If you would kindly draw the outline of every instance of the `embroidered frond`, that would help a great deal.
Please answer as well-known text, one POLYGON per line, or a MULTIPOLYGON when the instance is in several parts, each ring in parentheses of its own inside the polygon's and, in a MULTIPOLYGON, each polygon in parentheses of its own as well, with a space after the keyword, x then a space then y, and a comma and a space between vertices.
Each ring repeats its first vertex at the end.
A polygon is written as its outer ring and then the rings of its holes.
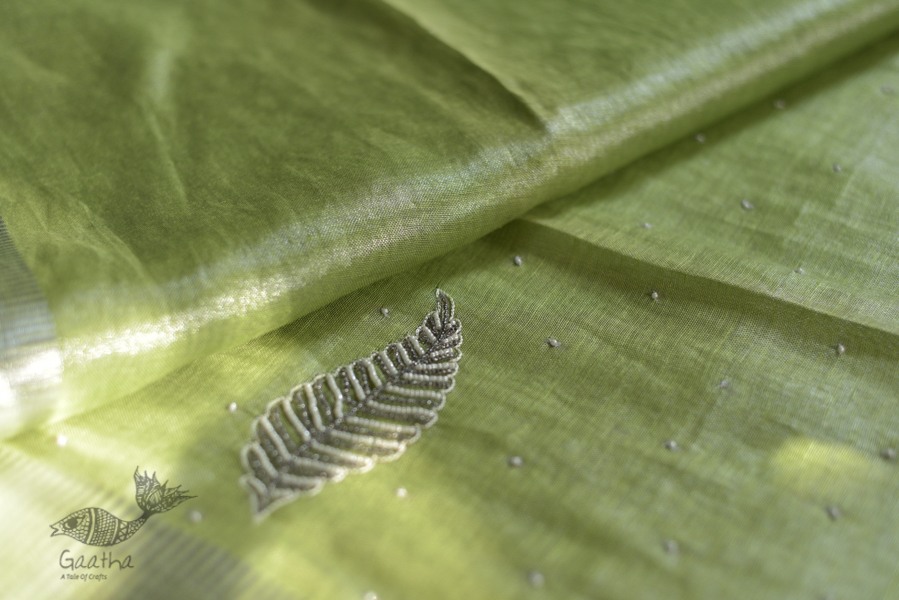
POLYGON ((421 430, 434 424, 448 392, 452 390, 461 352, 461 322, 455 318, 453 300, 438 288, 436 308, 426 316, 414 333, 365 358, 296 386, 286 396, 272 401, 252 425, 253 438, 242 450, 241 458, 246 473, 239 481, 249 492, 254 516, 261 517, 299 496, 317 493, 327 481, 341 481, 348 473, 368 471, 378 462, 396 459, 420 436, 421 430))

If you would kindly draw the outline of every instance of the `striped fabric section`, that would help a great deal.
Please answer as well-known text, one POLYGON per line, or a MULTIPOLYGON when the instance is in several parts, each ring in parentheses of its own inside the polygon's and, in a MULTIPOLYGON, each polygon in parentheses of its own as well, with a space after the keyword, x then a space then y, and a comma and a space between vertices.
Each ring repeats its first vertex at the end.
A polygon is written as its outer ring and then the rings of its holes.
POLYGON ((61 354, 56 344, 55 328, 46 300, 35 279, 15 247, 2 218, 0 218, 0 302, 0 438, 20 429, 23 424, 49 417, 57 398, 62 368, 61 354))

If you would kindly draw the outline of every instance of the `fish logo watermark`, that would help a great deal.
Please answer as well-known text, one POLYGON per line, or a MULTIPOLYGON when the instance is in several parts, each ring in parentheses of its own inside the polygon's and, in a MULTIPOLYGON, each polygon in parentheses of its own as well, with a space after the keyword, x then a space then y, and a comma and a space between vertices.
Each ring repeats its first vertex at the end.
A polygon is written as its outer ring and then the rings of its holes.
POLYGON ((51 536, 68 536, 86 545, 97 546, 114 546, 132 537, 152 515, 168 511, 189 499, 197 497, 187 495, 187 490, 181 490, 181 485, 170 489, 167 482, 160 484, 155 473, 149 477, 145 471, 142 476, 137 467, 134 473, 136 503, 143 512, 138 518, 130 521, 123 520, 103 509, 95 507, 83 508, 72 513, 49 526, 53 529, 51 536))

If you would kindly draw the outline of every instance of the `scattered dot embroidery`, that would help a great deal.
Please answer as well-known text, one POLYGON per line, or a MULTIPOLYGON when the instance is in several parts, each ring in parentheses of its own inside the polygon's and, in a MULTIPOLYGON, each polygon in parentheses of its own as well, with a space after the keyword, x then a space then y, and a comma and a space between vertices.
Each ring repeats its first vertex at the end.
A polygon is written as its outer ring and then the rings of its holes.
POLYGON ((519 468, 523 466, 524 462, 523 458, 520 456, 512 456, 507 459, 507 463, 510 468, 519 468))
POLYGON ((390 310, 386 307, 380 307, 380 312, 383 317, 389 317, 390 313, 390 310))
POLYGON ((840 356, 844 355, 846 351, 846 347, 841 343, 838 343, 834 348, 835 351, 838 356, 840 356))
POLYGON ((834 173, 838 173, 842 172, 843 168, 839 163, 834 163, 832 167, 834 173))
POLYGON ((227 409, 230 413, 234 413, 238 410, 238 406, 236 402, 232 402, 227 405, 227 409))
POLYGON ((188 518, 191 522, 196 524, 201 522, 203 519, 203 514, 198 510, 193 510, 188 513, 188 518))
POLYGON ((362 600, 379 600, 378 596, 375 592, 371 591, 370 591, 363 593, 362 600))
POLYGON ((554 348, 558 348, 561 344, 561 342, 555 338, 551 337, 546 339, 546 343, 549 347, 554 348))
POLYGON ((706 137, 703 133, 699 133, 694 136, 695 141, 700 144, 704 144, 706 141, 706 137))
POLYGON ((650 229, 652 228, 652 224, 648 222, 643 222, 641 225, 642 228, 646 229, 650 229))
POLYGON ((740 203, 741 207, 745 210, 747 211, 751 211, 755 208, 753 204, 747 199, 742 199, 740 203))
POLYGON ((671 539, 663 540, 662 546, 664 551, 668 554, 675 554, 679 553, 679 544, 675 540, 671 539))
POLYGON ((896 449, 892 448, 885 448, 881 453, 881 457, 885 460, 890 461, 894 461, 897 457, 897 453, 896 449))
POLYGON ((406 498, 408 495, 408 491, 405 487, 400 487, 395 490, 395 494, 397 498, 406 498))
POLYGON ((783 99, 778 99, 773 102, 773 104, 774 108, 778 110, 783 110, 786 108, 787 104, 785 100, 783 99))
POLYGON ((523 263, 522 257, 518 255, 515 255, 513 259, 513 264, 518 267, 520 267, 523 263))
POLYGON ((797 267, 794 271, 796 274, 803 275, 805 274, 805 272, 804 268, 800 266, 801 267, 797 267))
POLYGON ((678 450, 680 448, 675 440, 668 440, 664 443, 664 447, 668 450, 673 452, 678 450))
POLYGON ((837 506, 831 505, 827 506, 825 510, 828 517, 833 521, 835 521, 841 518, 842 514, 841 510, 837 506))
POLYGON ((542 588, 545 584, 545 577, 541 572, 534 570, 528 572, 527 577, 529 583, 532 587, 537 588, 542 588))
POLYGON ((657 302, 660 300, 660 295, 656 290, 652 290, 649 294, 649 298, 650 297, 652 301, 657 302))
POLYGON ((420 435, 422 430, 434 424, 449 392, 453 389, 462 344, 461 323, 455 316, 454 300, 438 288, 436 308, 427 315, 414 333, 365 358, 296 386, 285 397, 274 399, 252 424, 253 438, 242 450, 241 458, 245 474, 239 481, 249 493, 252 513, 261 519, 277 508, 301 496, 315 494, 329 481, 338 482, 348 474, 369 471, 377 462, 397 459, 420 435))
POLYGON ((57 446, 61 447, 65 447, 68 443, 68 437, 63 434, 58 434, 56 437, 56 442, 57 446))

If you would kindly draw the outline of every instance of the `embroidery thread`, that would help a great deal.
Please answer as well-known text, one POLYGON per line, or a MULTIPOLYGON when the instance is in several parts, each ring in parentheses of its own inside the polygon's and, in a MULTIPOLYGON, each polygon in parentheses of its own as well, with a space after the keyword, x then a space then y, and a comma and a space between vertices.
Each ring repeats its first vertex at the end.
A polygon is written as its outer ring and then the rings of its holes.
POLYGON ((111 546, 122 542, 133 536, 152 515, 171 510, 181 503, 197 496, 188 496, 186 490, 182 491, 179 486, 169 489, 167 483, 159 484, 155 472, 152 476, 140 475, 137 467, 134 474, 136 504, 143 510, 143 514, 135 520, 125 521, 100 508, 94 507, 85 508, 75 511, 50 526, 53 530, 50 536, 66 535, 86 545, 99 546, 111 546))
POLYGON ((252 514, 258 519, 300 496, 316 494, 328 481, 339 482, 349 473, 369 471, 377 462, 397 459, 419 437, 422 430, 434 424, 448 394, 453 388, 461 352, 461 323, 455 316, 454 301, 439 288, 436 292, 436 308, 426 316, 415 332, 371 355, 294 387, 286 396, 273 400, 252 424, 253 438, 242 450, 241 459, 246 473, 239 481, 250 494, 252 514))

